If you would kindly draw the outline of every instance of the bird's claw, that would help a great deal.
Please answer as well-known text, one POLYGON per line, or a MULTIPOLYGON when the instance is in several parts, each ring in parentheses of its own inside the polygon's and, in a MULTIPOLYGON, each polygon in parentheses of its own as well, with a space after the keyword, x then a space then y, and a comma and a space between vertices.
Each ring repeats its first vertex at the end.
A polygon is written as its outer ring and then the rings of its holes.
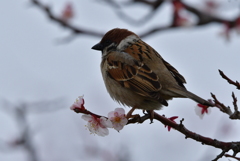
POLYGON ((154 111, 152 110, 146 110, 147 112, 150 116, 149 120, 150 118, 150 124, 154 123, 153 122, 154 116, 154 111))

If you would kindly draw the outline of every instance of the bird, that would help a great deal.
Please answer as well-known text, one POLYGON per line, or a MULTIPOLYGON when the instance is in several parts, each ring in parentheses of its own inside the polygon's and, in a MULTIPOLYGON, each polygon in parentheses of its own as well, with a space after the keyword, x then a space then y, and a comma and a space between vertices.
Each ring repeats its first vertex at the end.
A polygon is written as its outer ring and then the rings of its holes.
POLYGON ((126 29, 116 28, 110 30, 102 37, 101 41, 91 48, 102 52, 102 58, 100 66, 103 78, 106 88, 112 99, 125 106, 133 107, 126 115, 127 118, 135 118, 132 114, 135 109, 140 109, 150 112, 153 118, 153 111, 161 109, 164 106, 169 106, 167 101, 173 98, 189 98, 203 105, 209 106, 213 106, 213 104, 187 90, 184 85, 186 82, 185 78, 173 66, 163 59, 161 55, 153 48, 145 42, 135 33, 126 29))

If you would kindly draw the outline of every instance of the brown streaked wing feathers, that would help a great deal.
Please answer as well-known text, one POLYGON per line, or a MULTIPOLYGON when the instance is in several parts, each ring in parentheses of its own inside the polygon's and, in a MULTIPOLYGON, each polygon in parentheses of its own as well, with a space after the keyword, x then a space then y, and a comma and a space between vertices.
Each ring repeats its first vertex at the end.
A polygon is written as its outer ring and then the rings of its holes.
POLYGON ((176 69, 163 59, 162 58, 163 62, 167 68, 171 73, 172 75, 180 86, 184 88, 185 88, 184 83, 186 83, 186 80, 185 79, 176 69))
POLYGON ((133 44, 129 47, 125 49, 125 52, 128 53, 137 60, 142 62, 143 58, 148 59, 152 59, 151 55, 148 53, 152 53, 159 58, 162 59, 163 62, 167 68, 171 73, 172 75, 180 86, 184 88, 184 83, 186 83, 186 82, 183 76, 172 66, 161 57, 158 52, 153 49, 153 48, 141 40, 138 40, 137 42, 133 44))
POLYGON ((120 61, 116 61, 114 60, 114 56, 109 56, 107 59, 109 65, 108 69, 108 73, 110 77, 116 81, 122 86, 126 88, 132 89, 134 91, 138 94, 143 96, 156 99, 161 103, 166 106, 168 105, 166 101, 162 98, 161 97, 159 92, 162 87, 158 80, 159 80, 158 76, 154 73, 144 64, 140 62, 136 62, 135 65, 129 65, 120 61))

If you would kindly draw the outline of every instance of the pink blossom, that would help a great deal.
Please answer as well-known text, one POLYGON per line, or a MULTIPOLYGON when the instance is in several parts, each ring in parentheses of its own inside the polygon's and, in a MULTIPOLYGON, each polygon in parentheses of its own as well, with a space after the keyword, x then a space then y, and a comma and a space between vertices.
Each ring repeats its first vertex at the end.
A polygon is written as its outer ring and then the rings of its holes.
POLYGON ((174 12, 178 12, 183 9, 184 9, 184 5, 180 2, 182 1, 177 0, 173 0, 172 3, 173 3, 174 11, 174 12))
POLYGON ((122 130, 125 125, 126 125, 128 121, 126 117, 125 116, 125 110, 122 108, 116 108, 115 110, 108 113, 108 117, 111 121, 113 125, 113 128, 118 131, 122 130))
POLYGON ((228 22, 225 22, 224 26, 225 24, 225 29, 221 32, 218 34, 223 37, 228 41, 230 41, 230 30, 231 32, 230 24, 228 22))
POLYGON ((179 26, 183 26, 188 27, 186 26, 191 26, 191 24, 188 18, 180 15, 181 14, 178 14, 176 20, 176 25, 179 26))
POLYGON ((185 15, 184 17, 183 13, 185 12, 182 12, 184 8, 184 6, 180 0, 173 0, 172 2, 174 9, 174 25, 179 26, 190 26, 191 24, 188 16, 185 15))
POLYGON ((210 110, 209 106, 204 105, 200 104, 197 104, 196 108, 195 106, 195 111, 198 116, 202 119, 205 113, 206 114, 210 114, 211 111, 210 110))
MULTIPOLYGON (((174 116, 169 118, 168 119, 175 123, 177 122, 173 121, 178 118, 178 116, 174 116)), ((167 125, 164 126, 167 127, 168 131, 170 131, 172 127, 167 125)))
POLYGON ((93 115, 83 115, 82 118, 83 119, 86 121, 88 121, 88 124, 86 126, 91 133, 96 134, 100 136, 105 136, 109 134, 108 128, 112 128, 112 124, 110 120, 104 117, 101 117, 99 118, 93 115))
POLYGON ((85 109, 84 105, 84 101, 83 96, 79 96, 76 100, 70 107, 71 110, 74 110, 78 108, 79 109, 85 109))
POLYGON ((240 17, 238 17, 235 22, 235 28, 238 34, 240 34, 240 17))
POLYGON ((207 0, 206 2, 205 0, 204 6, 205 4, 204 9, 204 11, 210 14, 214 14, 216 11, 220 6, 219 2, 218 2, 215 0, 207 0))
POLYGON ((62 12, 61 19, 66 22, 67 21, 73 18, 74 17, 74 13, 73 8, 71 3, 67 3, 64 8, 62 12))

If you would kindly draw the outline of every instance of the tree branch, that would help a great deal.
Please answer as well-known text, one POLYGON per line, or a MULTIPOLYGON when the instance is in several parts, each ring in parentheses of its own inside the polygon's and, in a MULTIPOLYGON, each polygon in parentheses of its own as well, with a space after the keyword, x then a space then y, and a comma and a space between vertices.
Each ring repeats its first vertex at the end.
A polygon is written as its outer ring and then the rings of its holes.
POLYGON ((224 71, 219 70, 219 72, 223 79, 227 80, 229 84, 231 84, 235 86, 236 86, 237 89, 240 90, 240 83, 237 81, 235 82, 226 76, 223 72, 224 71))
MULTIPOLYGON (((41 3, 39 0, 31 0, 32 4, 33 4, 44 12, 50 20, 68 29, 72 32, 72 35, 67 38, 66 41, 71 41, 74 36, 78 35, 83 34, 96 37, 101 37, 105 34, 101 32, 97 32, 94 30, 89 30, 74 26, 63 20, 57 16, 53 14, 50 7, 41 3)), ((116 13, 120 18, 125 19, 128 23, 132 24, 136 24, 139 26, 140 23, 144 24, 146 21, 152 19, 150 18, 154 16, 156 10, 161 7, 163 3, 167 3, 170 1, 168 0, 158 0, 154 1, 140 0, 131 0, 127 3, 135 4, 136 3, 140 3, 144 5, 149 6, 152 8, 151 12, 140 20, 138 21, 134 20, 121 11, 121 6, 118 4, 113 0, 102 0, 105 2, 114 9, 116 13)), ((191 26, 193 27, 197 27, 209 24, 210 23, 217 23, 225 25, 229 25, 228 26, 229 29, 233 28, 236 26, 236 22, 238 18, 231 20, 229 20, 208 14, 203 11, 201 11, 194 7, 185 3, 180 0, 174 0, 170 3, 177 1, 183 5, 183 9, 186 10, 197 17, 198 19, 197 24, 191 26)), ((172 17, 172 21, 171 24, 165 25, 160 25, 151 29, 145 31, 138 35, 143 38, 151 35, 154 33, 158 32, 173 29, 180 28, 183 26, 179 25, 176 25, 176 18, 173 17, 176 16, 173 11, 172 17)))
MULTIPOLYGON (((184 135, 185 135, 186 140, 188 138, 190 138, 205 145, 208 145, 222 150, 222 152, 212 161, 216 161, 223 156, 230 150, 232 150, 234 153, 233 157, 234 156, 238 153, 240 152, 240 142, 225 142, 214 139, 200 135, 191 131, 186 128, 183 124, 184 119, 181 120, 179 124, 178 124, 173 121, 172 121, 164 116, 162 116, 154 112, 154 119, 162 123, 163 124, 171 127, 178 131, 184 135)), ((132 119, 128 120, 128 124, 142 123, 145 121, 149 119, 150 121, 150 114, 146 114, 143 116, 139 117, 135 117, 132 119)), ((93 113, 83 108, 81 109, 77 108, 73 110, 77 113, 82 113, 87 114, 94 115, 98 117, 105 117, 93 113)))
POLYGON ((232 93, 233 103, 234 108, 234 112, 233 113, 231 109, 228 105, 227 107, 217 99, 215 95, 212 92, 211 95, 213 99, 213 100, 215 103, 215 107, 219 108, 221 112, 222 111, 224 113, 228 114, 230 119, 239 119, 240 121, 240 111, 239 113, 237 103, 237 99, 234 94, 235 93, 232 93))
POLYGON ((55 22, 62 26, 71 30, 73 35, 76 34, 83 34, 91 36, 100 37, 104 36, 103 35, 103 33, 96 32, 91 30, 84 29, 82 28, 76 27, 68 23, 57 16, 55 16, 52 12, 50 7, 41 3, 39 2, 41 1, 35 0, 31 0, 32 4, 33 4, 40 9, 46 14, 48 18, 54 22, 55 22))

